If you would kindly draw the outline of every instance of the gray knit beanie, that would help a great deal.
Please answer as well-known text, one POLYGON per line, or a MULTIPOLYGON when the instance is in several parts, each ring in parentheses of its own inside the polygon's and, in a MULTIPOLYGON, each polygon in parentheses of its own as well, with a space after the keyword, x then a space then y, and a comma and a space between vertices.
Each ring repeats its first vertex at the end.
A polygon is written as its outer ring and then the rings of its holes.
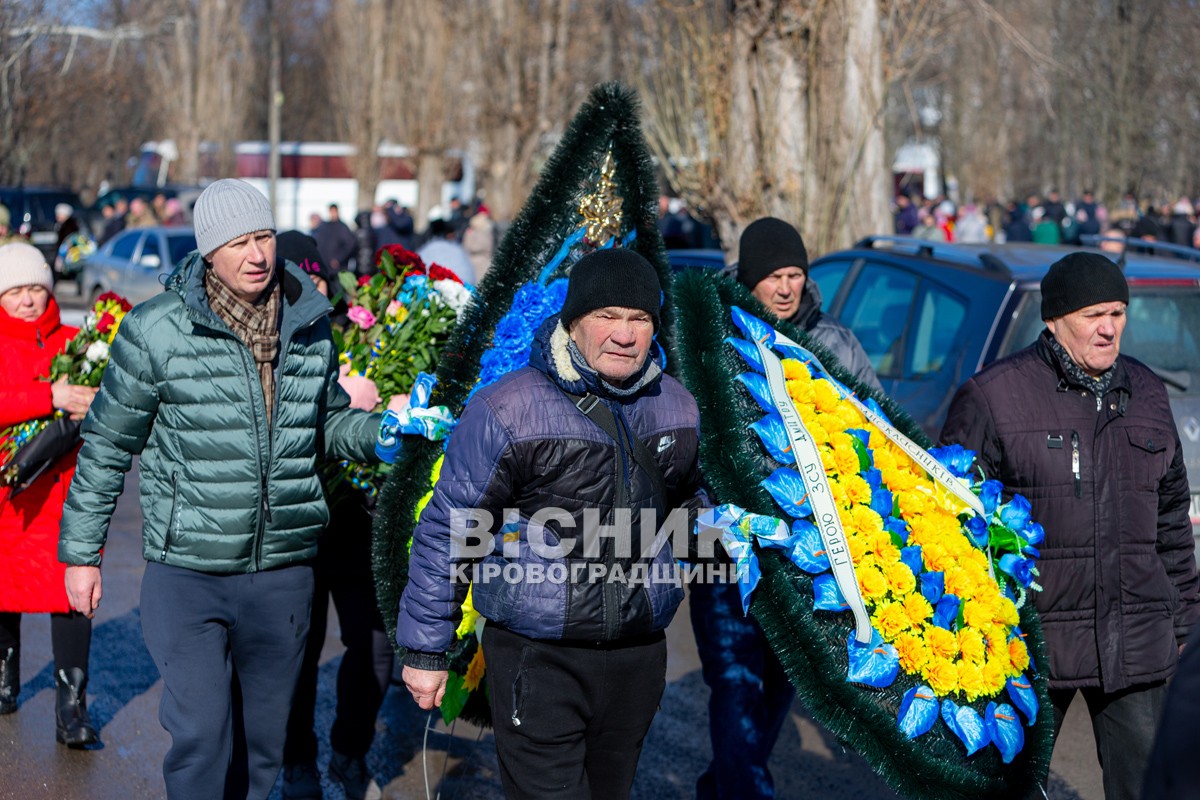
POLYGON ((193 224, 198 250, 205 257, 232 240, 249 233, 265 230, 276 231, 272 210, 267 197, 245 181, 237 179, 221 179, 209 185, 196 200, 193 211, 193 224))

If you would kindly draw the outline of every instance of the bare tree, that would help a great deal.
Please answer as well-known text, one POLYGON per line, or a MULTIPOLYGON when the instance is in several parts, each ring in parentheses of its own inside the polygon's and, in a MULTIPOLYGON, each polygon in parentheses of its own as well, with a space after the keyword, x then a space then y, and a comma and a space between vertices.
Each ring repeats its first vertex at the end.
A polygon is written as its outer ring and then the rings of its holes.
POLYGON ((726 4, 693 0, 662 0, 647 5, 640 31, 648 69, 639 77, 647 106, 649 139, 673 187, 714 220, 723 243, 731 247, 741 227, 758 216, 771 215, 794 221, 817 252, 848 243, 854 235, 882 229, 889 219, 882 121, 884 102, 880 13, 876 0, 836 0, 815 4, 786 0, 741 0, 726 4))

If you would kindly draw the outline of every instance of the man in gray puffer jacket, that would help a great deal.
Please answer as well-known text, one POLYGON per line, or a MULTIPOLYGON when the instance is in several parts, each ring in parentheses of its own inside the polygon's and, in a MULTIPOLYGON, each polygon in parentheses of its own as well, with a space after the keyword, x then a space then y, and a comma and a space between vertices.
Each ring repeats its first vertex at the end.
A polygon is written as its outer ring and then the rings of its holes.
POLYGON ((379 417, 349 408, 350 399, 338 384, 338 355, 330 337, 329 304, 295 265, 276 260, 274 221, 268 199, 244 181, 221 179, 199 196, 193 212, 198 249, 176 267, 164 293, 134 308, 121 322, 101 387, 82 428, 84 441, 60 526, 59 559, 67 564, 67 593, 74 609, 91 617, 101 598, 101 553, 116 502, 135 455, 139 455, 145 568, 140 603, 144 639, 165 683, 159 717, 173 741, 162 765, 168 798, 268 797, 280 768, 288 711, 306 640, 313 589, 312 559, 329 516, 317 471, 318 459, 373 460, 379 417))
POLYGON ((474 607, 487 621, 482 637, 495 739, 506 797, 513 798, 621 798, 629 795, 642 743, 664 689, 666 656, 664 632, 683 596, 669 544, 656 552, 639 522, 642 511, 693 510, 704 496, 698 492, 698 409, 690 393, 662 371, 664 360, 655 339, 662 295, 654 268, 633 250, 613 249, 589 253, 573 267, 562 312, 546 322, 536 336, 529 364, 479 391, 469 402, 449 443, 439 478, 414 533, 407 584, 399 606, 397 639, 407 651, 403 678, 418 704, 427 710, 441 703, 447 679, 446 660, 468 585, 456 568, 476 564, 471 585, 474 607), (512 509, 517 530, 502 525, 512 509), (464 524, 464 512, 474 513, 474 526, 464 524), (464 536, 484 546, 463 546, 464 536))

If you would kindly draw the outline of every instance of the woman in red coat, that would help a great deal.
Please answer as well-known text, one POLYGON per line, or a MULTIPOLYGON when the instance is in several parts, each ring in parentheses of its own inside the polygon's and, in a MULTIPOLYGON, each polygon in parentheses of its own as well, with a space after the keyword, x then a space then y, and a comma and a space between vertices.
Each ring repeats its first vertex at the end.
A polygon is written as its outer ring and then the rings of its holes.
MULTIPOLYGON (((5 489, 0 496, 0 715, 16 711, 19 688, 20 620, 23 612, 50 612, 56 688, 56 739, 67 746, 82 747, 99 739, 87 713, 85 693, 92 620, 70 609, 64 585, 64 565, 57 561, 59 523, 67 490, 74 471, 76 452, 62 458, 14 498, 5 489)), ((0 246, 0 419, 0 428, 52 415, 58 409, 76 419, 84 416, 97 389, 44 380, 53 359, 78 331, 61 324, 59 309, 52 294, 52 274, 39 250, 29 244, 13 243, 0 246)))

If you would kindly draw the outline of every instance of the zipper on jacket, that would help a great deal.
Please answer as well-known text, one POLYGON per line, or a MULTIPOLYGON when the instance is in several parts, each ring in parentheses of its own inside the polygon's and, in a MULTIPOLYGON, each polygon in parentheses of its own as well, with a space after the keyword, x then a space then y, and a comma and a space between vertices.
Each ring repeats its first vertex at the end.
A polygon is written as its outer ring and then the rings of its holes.
MULTIPOLYGON (((618 438, 616 443, 618 474, 613 510, 613 520, 615 521, 617 510, 629 506, 629 484, 630 477, 624 438, 626 430, 622 414, 614 402, 609 407, 616 423, 618 438)), ((610 641, 615 640, 619 631, 619 616, 617 612, 619 590, 616 583, 606 578, 604 586, 605 628, 606 640, 610 641)), ((615 563, 615 547, 610 541, 604 558, 607 568, 606 575, 611 576, 615 563)))
POLYGON ((1080 460, 1079 437, 1077 431, 1071 430, 1072 464, 1072 472, 1074 480, 1075 497, 1081 497, 1081 479, 1080 460))
POLYGON ((172 534, 176 528, 179 514, 179 507, 178 496, 179 492, 178 471, 173 471, 172 476, 173 492, 171 510, 171 516, 169 520, 167 530, 164 537, 164 542, 159 559, 160 562, 165 562, 168 552, 172 534))
POLYGON ((35 328, 36 343, 40 350, 44 348, 44 342, 40 330, 35 328))

